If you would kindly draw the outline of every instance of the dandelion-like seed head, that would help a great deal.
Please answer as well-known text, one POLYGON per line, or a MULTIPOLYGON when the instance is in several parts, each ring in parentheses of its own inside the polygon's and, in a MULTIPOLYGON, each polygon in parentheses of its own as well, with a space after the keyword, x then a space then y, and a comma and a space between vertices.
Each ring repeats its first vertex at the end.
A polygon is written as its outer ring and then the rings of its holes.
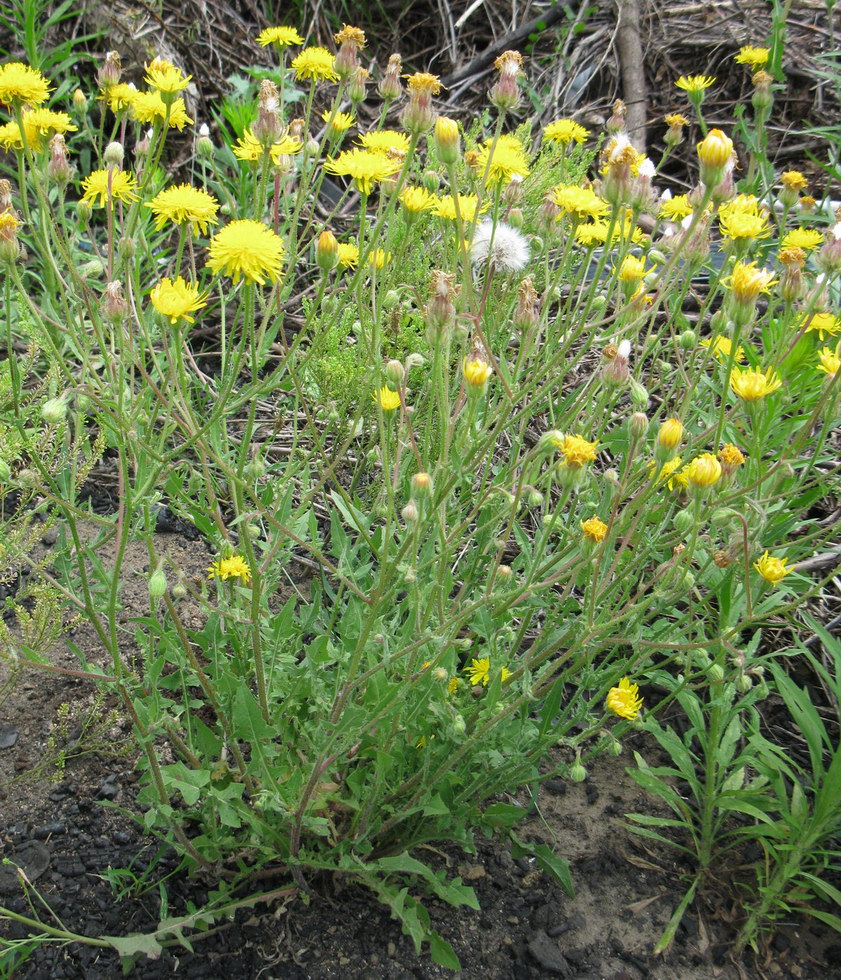
POLYGON ((471 257, 475 265, 491 264, 495 269, 510 272, 522 271, 529 261, 529 244, 525 236, 515 228, 501 221, 495 224, 490 218, 481 221, 475 229, 471 250, 471 257))

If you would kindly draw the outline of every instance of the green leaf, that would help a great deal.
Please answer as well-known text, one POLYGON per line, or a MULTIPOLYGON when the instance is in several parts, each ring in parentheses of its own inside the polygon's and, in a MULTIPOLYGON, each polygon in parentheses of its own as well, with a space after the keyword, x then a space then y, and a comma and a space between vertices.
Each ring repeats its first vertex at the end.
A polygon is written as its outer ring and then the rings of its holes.
POLYGON ((126 961, 132 965, 138 956, 144 955, 156 961, 160 956, 163 948, 155 934, 130 934, 124 937, 108 936, 101 936, 119 955, 124 967, 126 966, 126 961))
POLYGON ((430 946, 430 955, 434 963, 449 969, 456 971, 461 969, 461 963, 451 945, 445 940, 435 931, 431 930, 428 935, 430 946))
POLYGON ((574 897, 575 893, 569 869, 569 863, 564 859, 558 856, 545 844, 535 844, 528 842, 523 842, 511 832, 512 855, 515 859, 526 855, 533 857, 540 870, 557 881, 570 897, 574 897))
POLYGON ((498 803, 494 803, 485 808, 482 814, 482 820, 492 828, 501 828, 508 829, 525 818, 526 812, 524 808, 508 804, 498 803))
POLYGON ((665 931, 653 950, 655 956, 666 951, 673 941, 675 934, 686 911, 692 901, 699 882, 699 878, 696 878, 673 913, 665 931))

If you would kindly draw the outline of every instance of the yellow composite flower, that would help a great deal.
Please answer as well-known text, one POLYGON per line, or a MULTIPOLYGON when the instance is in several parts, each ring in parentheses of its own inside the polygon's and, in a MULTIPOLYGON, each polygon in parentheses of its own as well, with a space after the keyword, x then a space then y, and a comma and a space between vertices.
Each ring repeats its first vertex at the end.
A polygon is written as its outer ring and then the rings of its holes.
POLYGON ((742 371, 736 367, 731 374, 730 385, 733 392, 740 398, 746 401, 757 401, 771 394, 781 387, 782 382, 772 367, 763 372, 760 368, 752 368, 742 371))
MULTIPOLYGON (((458 194, 458 209, 463 222, 472 223, 476 216, 477 210, 484 211, 489 206, 489 202, 484 202, 480 210, 478 195, 466 195, 458 194)), ((456 203, 451 194, 436 198, 432 211, 436 216, 448 220, 456 221, 456 203)))
POLYGON ((660 218, 675 222, 679 222, 693 213, 693 207, 689 200, 688 194, 672 196, 671 198, 661 199, 658 213, 660 218))
POLYGON ((707 488, 715 484, 721 478, 722 472, 721 464, 714 454, 707 452, 693 459, 687 467, 686 474, 689 483, 698 488, 707 488))
POLYGON ((738 447, 731 443, 725 443, 719 451, 718 458, 723 465, 731 470, 738 466, 743 465, 745 461, 745 456, 738 447))
POLYGON ((675 83, 676 86, 689 94, 694 94, 702 92, 714 84, 716 78, 712 76, 694 75, 688 76, 680 76, 675 83))
POLYGON ((816 369, 832 377, 841 369, 841 356, 839 356, 839 347, 834 350, 824 347, 818 352, 819 362, 816 369))
POLYGON ((479 389, 484 388, 493 372, 493 369, 490 364, 480 357, 471 358, 464 358, 462 364, 462 374, 468 386, 474 389, 479 389))
POLYGON ((817 247, 823 242, 823 234, 816 229, 796 228, 787 232, 781 241, 780 246, 781 249, 792 248, 799 248, 808 252, 817 247))
POLYGON ((515 176, 522 178, 529 174, 528 161, 525 148, 521 142, 514 136, 504 134, 499 136, 494 146, 494 139, 486 140, 473 157, 471 165, 477 176, 484 177, 488 185, 495 186, 501 183, 506 184, 515 176))
POLYGON ((338 267, 343 269, 348 267, 354 268, 358 265, 359 255, 359 249, 357 245, 353 243, 339 243, 338 248, 339 261, 338 262, 338 267))
POLYGON ((146 68, 146 74, 144 81, 151 87, 159 92, 171 95, 184 90, 188 86, 192 76, 184 76, 181 70, 169 63, 155 58, 146 68))
POLYGON ((609 205, 596 194, 592 189, 574 185, 561 184, 552 189, 552 202, 565 214, 571 215, 580 220, 590 218, 595 219, 601 217, 609 211, 609 205))
POLYGON ((733 153, 733 141, 719 129, 713 128, 707 134, 696 146, 696 151, 700 161, 709 168, 723 168, 730 160, 733 153))
POLYGON ((338 157, 328 160, 324 165, 324 170, 333 175, 350 177, 353 181, 356 189, 367 195, 371 194, 376 183, 387 180, 401 169, 401 163, 381 152, 356 148, 340 152, 338 157))
POLYGON ((549 142, 564 146, 574 142, 582 145, 591 132, 583 126, 568 118, 564 118, 548 124, 544 129, 542 138, 544 143, 549 142))
POLYGON ((720 209, 719 214, 719 228, 723 237, 733 240, 749 240, 768 237, 771 233, 766 214, 743 211, 725 211, 723 215, 720 209))
POLYGON ((413 74, 404 76, 407 80, 407 87, 410 92, 420 94, 437 96, 441 92, 442 86, 439 77, 427 72, 417 72, 413 74))
POLYGON ((794 567, 788 566, 785 559, 771 556, 767 549, 761 558, 754 562, 754 567, 764 579, 772 585, 776 586, 789 574, 794 571, 794 567))
POLYGON ((739 53, 734 56, 734 61, 739 64, 743 64, 748 66, 752 69, 757 69, 762 68, 767 64, 770 52, 769 48, 746 45, 741 47, 739 53))
POLYGON ((39 152, 53 135, 77 131, 76 127, 67 113, 54 111, 44 108, 36 108, 29 110, 24 110, 22 114, 24 129, 23 137, 18 122, 12 121, 0 126, 0 146, 6 149, 23 149, 25 135, 27 147, 34 152, 39 152))
POLYGON ((174 324, 181 318, 191 323, 195 320, 192 314, 206 306, 205 295, 200 294, 198 284, 188 283, 180 275, 173 280, 168 277, 163 278, 150 292, 150 301, 155 309, 174 324))
POLYGON ((657 473, 657 463, 652 460, 649 464, 649 471, 652 476, 656 473, 655 479, 659 483, 665 483, 670 491, 677 489, 686 489, 688 486, 688 467, 681 468, 682 458, 678 456, 666 462, 665 462, 657 473))
POLYGON ((618 270, 614 267, 613 271, 617 274, 619 281, 626 283, 636 283, 642 280, 646 273, 644 258, 631 255, 625 257, 618 270))
POLYGON ((291 65, 297 80, 327 81, 332 82, 338 81, 339 77, 335 69, 335 58, 327 49, 317 46, 312 46, 305 49, 291 61, 291 65))
POLYGON ((285 250, 279 236, 260 222, 250 219, 240 219, 231 222, 211 238, 207 266, 214 273, 223 273, 231 277, 236 284, 242 278, 263 285, 267 279, 273 283, 280 278, 282 265, 285 257, 285 250))
POLYGON ((21 62, 10 62, 0 67, 0 103, 5 105, 26 104, 33 106, 41 105, 47 100, 50 90, 50 84, 41 72, 21 62))
POLYGON ((391 260, 391 253, 387 253, 383 248, 378 248, 371 251, 367 257, 367 263, 368 265, 377 269, 381 269, 391 260))
POLYGON ((305 39, 301 37, 295 28, 286 26, 275 26, 264 29, 256 38, 258 44, 264 47, 272 44, 279 48, 303 44, 305 39))
POLYGON ((158 193, 151 201, 146 202, 144 206, 150 208, 155 216, 154 222, 156 230, 161 230, 168 220, 177 225, 189 224, 193 230, 197 229, 203 234, 207 234, 209 226, 217 224, 218 220, 216 216, 219 209, 219 203, 215 197, 206 191, 188 184, 184 183, 166 188, 158 193))
MULTIPOLYGON (((159 91, 142 92, 138 91, 129 105, 131 117, 140 123, 153 124, 167 120, 167 107, 159 91)), ((183 98, 176 98, 169 107, 168 120, 169 127, 182 131, 186 125, 192 125, 194 120, 187 115, 185 104, 183 98)))
POLYGON ((599 543, 607 536, 608 527, 598 516, 594 516, 579 523, 584 536, 592 542, 599 543))
POLYGON ((841 332, 841 318, 827 311, 815 312, 810 316, 804 316, 800 324, 801 329, 805 326, 807 332, 814 332, 818 333, 820 340, 824 341, 826 336, 834 336, 841 332))
MULTIPOLYGON (((234 155, 241 160, 252 162, 262 159, 266 151, 266 147, 255 138, 250 128, 247 128, 233 148, 234 155)), ((299 152, 302 148, 302 142, 293 138, 287 134, 283 134, 278 140, 269 146, 268 151, 274 165, 279 166, 281 156, 291 156, 299 152)))
POLYGON ((357 142, 365 149, 386 153, 393 151, 405 154, 409 151, 410 141, 408 135, 399 131, 385 129, 366 133, 358 135, 357 142))
POLYGON ((672 417, 663 421, 660 426, 658 431, 657 440, 658 445, 669 451, 675 450, 679 445, 683 437, 684 427, 680 419, 672 417))
POLYGON ((356 121, 352 114, 343 112, 332 112, 326 109, 321 115, 322 120, 328 124, 328 129, 333 133, 344 133, 354 125, 356 121))
MULTIPOLYGON (((586 247, 606 244, 610 227, 607 221, 597 221, 580 224, 575 228, 575 240, 586 247)), ((634 224, 629 216, 623 220, 614 224, 611 240, 611 244, 622 241, 634 244, 640 244, 645 237, 641 229, 634 224)))
POLYGON ((761 292, 767 293, 776 280, 772 271, 757 268, 755 262, 748 263, 738 262, 734 267, 731 275, 722 279, 722 284, 730 290, 735 300, 739 302, 753 302, 761 292))
POLYGON ((808 185, 808 180, 802 172, 794 170, 785 171, 781 174, 780 181, 783 187, 788 190, 797 193, 805 189, 808 185))
POLYGON ((384 386, 371 396, 378 403, 384 412, 391 412, 400 407, 401 401, 399 392, 393 391, 386 386, 384 386))
POLYGON ((591 442, 585 439, 580 435, 566 435, 558 446, 567 466, 574 468, 582 468, 585 464, 594 461, 598 452, 598 442, 591 442))
MULTIPOLYGON (((700 341, 700 346, 704 348, 710 348, 716 360, 723 363, 727 362, 730 358, 732 350, 732 342, 730 338, 722 335, 712 338, 706 338, 700 341)), ((733 358, 735 363, 743 363, 745 356, 744 348, 739 344, 733 358)))
POLYGON ((107 87, 102 93, 99 98, 105 101, 111 110, 116 113, 124 109, 130 108, 139 93, 138 89, 133 84, 125 83, 118 83, 107 87))
POLYGON ((606 708, 618 716, 627 720, 632 721, 637 718, 643 705, 643 699, 639 694, 639 688, 636 683, 631 684, 628 677, 623 677, 620 681, 618 686, 610 689, 606 697, 605 704, 606 708))
MULTIPOLYGON (((490 657, 477 659, 473 658, 470 664, 463 668, 463 672, 468 675, 468 678, 472 686, 481 685, 487 687, 490 680, 490 657)), ((504 683, 511 674, 507 667, 501 667, 501 679, 504 683)))
POLYGON ((417 213, 434 208, 436 203, 435 196, 422 187, 412 186, 407 186, 400 192, 399 199, 404 208, 411 213, 417 213))
POLYGON ((132 175, 125 171, 101 169, 93 172, 82 181, 83 194, 82 199, 87 202, 93 207, 105 207, 110 196, 111 200, 126 203, 131 203, 138 200, 136 181, 132 175))
POLYGON ((239 579, 246 585, 251 581, 251 570, 245 558, 237 554, 224 558, 218 558, 208 567, 208 578, 216 577, 224 581, 231 579, 239 579))

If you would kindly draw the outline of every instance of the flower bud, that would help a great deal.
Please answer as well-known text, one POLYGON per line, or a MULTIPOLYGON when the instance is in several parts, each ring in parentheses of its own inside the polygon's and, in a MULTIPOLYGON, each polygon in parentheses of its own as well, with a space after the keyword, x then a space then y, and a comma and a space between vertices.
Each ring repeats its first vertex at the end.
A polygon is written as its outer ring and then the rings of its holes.
POLYGON ((720 130, 714 128, 709 131, 703 141, 697 143, 697 151, 701 165, 700 176, 701 182, 708 187, 716 187, 721 181, 733 154, 733 141, 720 130))
POLYGON ((576 783, 581 783, 587 779, 587 771, 579 759, 570 767, 569 774, 569 778, 576 783))
POLYGON ((172 587, 171 592, 173 598, 181 599, 187 596, 187 589, 183 582, 179 581, 172 587))
POLYGON ((403 366, 400 361, 393 359, 387 362, 385 369, 385 374, 392 387, 397 388, 403 383, 405 375, 405 371, 403 366))
POLYGON ((357 66, 348 84, 348 96, 354 106, 358 106, 366 98, 366 82, 369 76, 369 72, 361 66, 357 66))
POLYGON ((400 54, 392 54, 389 59, 386 71, 378 86, 378 91, 380 95, 386 103, 393 101, 401 95, 402 91, 402 86, 400 78, 402 67, 402 60, 400 54))
POLYGON ((317 240, 315 252, 316 263, 321 271, 326 274, 336 267, 339 262, 339 253, 338 242, 331 230, 323 230, 317 240))
POLYGON ((425 472, 418 472, 412 478, 411 483, 413 495, 417 497, 426 498, 432 495, 432 480, 430 475, 425 472))
POLYGON ((683 437, 684 427, 680 420, 674 417, 666 420, 662 423, 658 431, 656 455, 657 459, 663 461, 670 459, 674 456, 683 437))
POLYGON ((629 390, 630 399, 634 408, 640 411, 644 411, 648 409, 649 405, 649 398, 648 393, 645 387, 637 381, 632 379, 630 383, 629 390))
POLYGON ((311 158, 318 157, 320 150, 320 146, 317 140, 311 138, 305 142, 303 149, 304 155, 311 158))
POLYGON ((116 325, 123 321, 127 313, 128 307, 124 297, 121 281, 115 280, 106 285, 102 303, 102 311, 104 316, 112 323, 116 325))
POLYGON ((84 92, 78 87, 74 92, 72 98, 72 103, 74 110, 83 113, 87 110, 88 100, 84 92))
POLYGON ((458 125, 453 119, 443 116, 439 116, 435 123, 434 134, 434 144, 436 153, 441 161, 447 165, 455 164, 460 158, 460 137, 458 125))
POLYGON ((632 437, 636 440, 643 438, 648 430, 649 420, 646 414, 638 411, 633 413, 628 420, 628 426, 632 437))
POLYGON ((695 523, 694 512, 690 509, 686 508, 679 511, 674 515, 673 522, 676 531, 682 536, 687 534, 691 530, 695 523))
POLYGON ((47 166, 47 177, 63 188, 72 177, 72 170, 67 157, 64 135, 56 133, 49 142, 51 156, 47 166))
POLYGON ((697 345, 697 335, 693 329, 686 329, 680 334, 679 341, 680 347, 685 350, 691 350, 697 345))
POLYGON ((150 597, 155 598, 160 598, 167 592, 167 580, 164 572, 160 564, 149 578, 148 583, 148 589, 150 597))
POLYGON ((104 162, 110 166, 121 168, 124 160, 124 149, 121 143, 114 141, 106 146, 103 156, 104 162))
POLYGON ((401 516, 405 523, 412 524, 418 520, 419 514, 418 508, 414 500, 410 500, 401 510, 401 516))
POLYGON ((122 236, 118 243, 118 253, 121 258, 130 259, 134 257, 136 250, 135 240, 129 236, 122 236))
POLYGON ((110 51, 106 53, 104 63, 100 68, 97 77, 98 86, 105 91, 118 83, 121 75, 121 61, 118 52, 114 51, 110 51))
POLYGON ((707 675, 711 682, 720 682, 724 676, 724 669, 719 663, 712 663, 707 669, 707 675))
POLYGON ((456 714, 452 721, 452 732, 455 737, 458 738, 466 733, 466 723, 464 717, 460 714, 456 714))
POLYGON ((544 496, 540 491, 533 489, 529 492, 528 501, 529 505, 533 507, 538 507, 542 505, 544 501, 544 496))
POLYGON ((65 419, 67 412, 67 404, 64 398, 52 398, 45 402, 41 407, 41 417, 47 424, 54 425, 60 423, 65 419))
POLYGON ((261 456, 254 456, 247 461, 243 467, 243 476, 250 481, 255 481, 259 479, 265 474, 267 467, 265 461, 261 456))
POLYGON ((747 674, 741 673, 736 677, 735 686, 737 691, 742 694, 748 693, 753 688, 753 679, 747 674))
POLYGON ((421 180, 424 188, 430 193, 436 193, 440 186, 440 177, 434 170, 426 170, 423 174, 421 180))

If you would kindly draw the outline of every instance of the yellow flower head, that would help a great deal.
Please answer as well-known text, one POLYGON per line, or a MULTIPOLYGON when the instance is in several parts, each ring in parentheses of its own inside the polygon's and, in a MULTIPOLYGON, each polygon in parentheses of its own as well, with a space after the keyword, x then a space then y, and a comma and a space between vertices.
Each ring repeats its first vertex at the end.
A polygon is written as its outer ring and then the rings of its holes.
POLYGON ((338 267, 342 269, 349 268, 354 268, 358 265, 359 255, 359 249, 357 245, 353 243, 339 243, 338 248, 339 260, 338 267))
POLYGON ((732 469, 745 463, 745 456, 738 447, 731 443, 725 443, 719 451, 718 456, 719 461, 726 467, 732 469))
POLYGON ((643 704, 643 699, 639 694, 639 686, 635 683, 631 685, 629 678, 625 677, 620 680, 618 687, 611 688, 606 697, 605 704, 606 708, 621 718, 632 721, 638 717, 643 704))
POLYGON ((211 238, 207 266, 212 272, 228 274, 236 284, 242 277, 262 285, 267 280, 274 282, 280 278, 285 251, 279 236, 260 222, 249 219, 239 219, 231 222, 211 238))
MULTIPOLYGON (((610 227, 606 221, 596 221, 577 225, 575 232, 575 240, 586 247, 591 247, 595 245, 606 245, 610 227)), ((614 223, 610 244, 621 241, 639 245, 645 237, 640 228, 635 225, 630 217, 626 216, 622 221, 614 223)))
POLYGON ((802 172, 794 170, 782 172, 780 179, 782 186, 788 190, 797 193, 805 189, 808 185, 807 179, 802 172))
POLYGON ((817 370, 822 372, 831 377, 835 375, 841 368, 841 358, 838 347, 834 351, 824 346, 818 353, 820 363, 817 366, 817 370))
POLYGON ((329 110, 325 110, 321 116, 324 122, 328 124, 328 131, 332 134, 340 134, 345 132, 353 126, 355 122, 354 116, 350 113, 338 112, 333 113, 329 110))
POLYGON ((794 248, 798 248, 808 252, 820 245, 823 241, 823 237, 822 233, 815 229, 799 228, 795 228, 786 233, 780 244, 780 249, 794 248))
POLYGON ((586 464, 595 460, 598 450, 598 442, 591 442, 578 435, 566 435, 559 447, 567 467, 580 468, 586 464))
POLYGON ((599 543, 605 539, 609 527, 597 516, 593 516, 585 521, 580 522, 580 526, 585 538, 593 542, 599 543))
POLYGON ((739 64, 743 64, 748 66, 752 69, 757 69, 762 68, 767 64, 769 57, 769 49, 764 47, 742 46, 738 54, 734 56, 734 61, 739 64))
POLYGON ((206 306, 205 296, 200 294, 198 285, 186 282, 180 275, 173 280, 164 277, 150 292, 150 300, 154 308, 165 317, 169 318, 171 324, 175 324, 180 317, 191 323, 195 320, 191 314, 206 306))
POLYGON ((390 151, 396 151, 403 154, 407 153, 410 145, 409 138, 406 134, 393 130, 380 130, 359 135, 357 142, 366 149, 381 152, 386 154, 390 151))
POLYGON ((590 134, 588 129, 570 119, 565 118, 552 122, 545 127, 543 134, 543 143, 549 142, 564 146, 574 142, 582 145, 590 134))
POLYGON ((168 63, 155 58, 146 68, 147 73, 144 81, 159 92, 169 94, 174 94, 184 89, 188 86, 192 76, 184 76, 181 70, 168 63))
POLYGON ((276 26, 265 29, 258 35, 256 39, 259 44, 264 47, 272 44, 279 48, 283 48, 294 45, 299 45, 304 43, 304 38, 301 37, 295 28, 284 26, 276 26))
POLYGON ((808 315, 803 317, 800 324, 801 329, 805 326, 807 332, 817 332, 821 341, 825 340, 825 336, 834 336, 841 332, 841 318, 827 311, 813 313, 810 318, 808 315))
POLYGON ((495 186, 501 183, 507 184, 513 176, 524 177, 530 173, 525 149, 521 142, 511 135, 500 135, 494 147, 492 139, 486 141, 471 159, 471 165, 477 175, 485 178, 488 185, 495 186))
POLYGON ((462 364, 462 374, 469 388, 476 389, 484 389, 493 371, 493 367, 482 358, 477 356, 470 359, 464 358, 462 364))
POLYGON ((470 683, 475 686, 480 684, 483 686, 487 686, 489 682, 490 670, 490 658, 487 657, 479 659, 472 659, 471 664, 462 669, 468 676, 470 683))
POLYGON ((334 34, 334 40, 337 45, 347 44, 359 51, 366 46, 366 37, 364 33, 360 28, 348 25, 344 25, 341 31, 334 34))
POLYGON ((729 288, 736 302, 753 302, 761 292, 769 292, 771 287, 776 281, 772 272, 765 269, 758 269, 755 262, 749 263, 740 262, 735 265, 731 275, 723 279, 722 283, 729 288))
POLYGON ((436 198, 423 187, 407 186, 400 193, 399 199, 406 211, 415 214, 423 211, 432 209, 436 203, 436 198))
POLYGON ((11 62, 0 66, 0 104, 11 105, 27 104, 31 106, 36 106, 45 102, 49 96, 50 86, 47 80, 40 71, 20 62, 11 62))
POLYGON ((607 213, 610 206, 591 189, 575 185, 566 185, 562 184, 555 187, 552 192, 552 201, 560 209, 563 214, 569 214, 580 220, 588 218, 596 219, 607 213))
MULTIPOLYGON (((688 485, 687 467, 681 470, 682 457, 678 456, 666 462, 665 462, 656 475, 657 482, 661 483, 665 483, 670 491, 677 489, 686 489, 688 485)), ((649 470, 652 475, 656 472, 657 464, 653 459, 649 465, 649 470)))
POLYGON ((208 578, 216 577, 224 581, 231 579, 240 579, 246 585, 251 581, 251 572, 247 561, 241 555, 233 555, 226 558, 218 558, 208 567, 208 578))
POLYGON ((689 201, 688 193, 665 199, 661 199, 658 213, 660 218, 675 222, 679 222, 693 213, 693 207, 689 201))
POLYGON ((675 450, 679 445, 683 437, 684 427, 682 423, 679 419, 672 417, 664 421, 660 426, 657 439, 658 444, 664 448, 671 451, 675 450))
MULTIPOLYGON (((252 162, 261 160, 267 151, 265 146, 255 138, 250 128, 244 131, 243 135, 237 142, 233 149, 234 155, 239 159, 252 162)), ((285 133, 275 142, 268 147, 268 152, 275 166, 279 166, 281 157, 294 155, 302 149, 302 143, 285 133)))
POLYGON ((367 260, 368 265, 379 270, 383 268, 391 259, 391 254, 380 248, 372 250, 368 255, 367 260))
MULTIPOLYGON (((31 151, 41 151, 53 134, 62 134, 76 131, 77 127, 72 123, 69 114, 62 112, 57 112, 44 108, 36 108, 29 110, 24 110, 22 114, 26 143, 31 151)), ((24 142, 19 125, 15 120, 0 126, 0 145, 7 149, 23 149, 24 142)))
MULTIPOLYGON (((157 122, 164 122, 167 118, 167 107, 159 91, 137 92, 133 97, 129 105, 130 113, 135 120, 141 123, 153 124, 157 122)), ((192 125, 194 120, 187 115, 184 100, 176 97, 169 108, 168 125, 172 128, 182 131, 186 125, 192 125)))
POLYGON ((189 224, 193 229, 198 229, 203 234, 207 234, 209 225, 219 223, 216 215, 220 205, 213 195, 202 189, 185 183, 167 188, 158 193, 154 199, 144 204, 155 214, 155 228, 160 231, 168 220, 177 225, 189 224))
POLYGON ((696 148, 698 156, 702 163, 711 168, 722 168, 729 162, 733 152, 733 141, 720 130, 715 128, 710 130, 702 141, 698 143, 696 148))
MULTIPOLYGON (((732 343, 731 339, 723 335, 719 335, 713 339, 708 338, 701 340, 700 345, 702 347, 711 349, 714 357, 720 362, 725 363, 730 359, 732 348, 732 343)), ((745 355, 744 349, 741 345, 737 347, 734 357, 734 362, 741 363, 744 361, 745 355)))
POLYGON ((419 94, 436 96, 440 93, 442 86, 439 78, 431 73, 423 72, 418 72, 410 75, 404 76, 407 80, 407 86, 410 92, 419 94))
POLYGON ((770 555, 767 549, 761 558, 754 563, 754 567, 766 581, 775 586, 779 584, 794 568, 787 565, 786 560, 779 558, 770 555))
POLYGON ((721 464, 713 453, 704 453, 692 460, 687 469, 687 478, 692 485, 698 488, 707 488, 713 485, 721 478, 722 472, 721 464))
POLYGON ((338 157, 327 161, 323 167, 326 172, 334 175, 350 177, 354 182, 355 188, 365 195, 372 193, 375 183, 387 180, 401 169, 401 163, 381 152, 356 148, 340 152, 338 157))
POLYGON ((109 195, 112 202, 117 201, 128 203, 138 200, 136 181, 130 174, 122 170, 115 170, 111 171, 103 169, 95 171, 82 181, 83 192, 82 200, 86 201, 93 207, 105 207, 109 200, 109 195))
POLYGON ((390 389, 386 386, 384 386, 371 396, 378 403, 384 412, 391 412, 400 407, 401 401, 399 393, 390 389))
POLYGON ((618 270, 614 269, 617 274, 619 281, 626 283, 638 283, 643 279, 646 273, 644 258, 628 255, 623 261, 618 270))
POLYGON ((680 76, 675 83, 676 86, 689 94, 701 93, 714 84, 716 78, 711 76, 695 75, 689 76, 680 76))
POLYGON ((126 83, 117 83, 105 89, 99 98, 105 101, 114 113, 131 107, 136 97, 140 94, 134 85, 126 83))
POLYGON ((688 125, 688 120, 682 113, 672 113, 664 115, 664 121, 668 127, 684 127, 688 125))
POLYGON ((769 368, 764 372, 758 368, 743 370, 734 367, 730 380, 730 386, 734 394, 746 401, 757 401, 772 393, 781 387, 782 383, 773 368, 769 368))
POLYGON ((326 48, 314 46, 305 49, 292 60, 291 64, 297 80, 327 81, 334 82, 338 81, 339 77, 335 69, 335 58, 326 48))
POLYGON ((719 213, 719 228, 723 237, 733 240, 748 240, 768 237, 771 232, 767 219, 767 213, 761 212, 754 213, 747 211, 743 211, 720 208, 719 213))
MULTIPOLYGON (((468 224, 474 222, 479 204, 478 195, 465 195, 459 194, 457 199, 459 212, 462 220, 468 224)), ((432 211, 436 216, 452 221, 456 220, 456 204, 451 194, 436 199, 432 211)), ((489 206, 489 202, 485 202, 480 210, 484 210, 489 206)))

